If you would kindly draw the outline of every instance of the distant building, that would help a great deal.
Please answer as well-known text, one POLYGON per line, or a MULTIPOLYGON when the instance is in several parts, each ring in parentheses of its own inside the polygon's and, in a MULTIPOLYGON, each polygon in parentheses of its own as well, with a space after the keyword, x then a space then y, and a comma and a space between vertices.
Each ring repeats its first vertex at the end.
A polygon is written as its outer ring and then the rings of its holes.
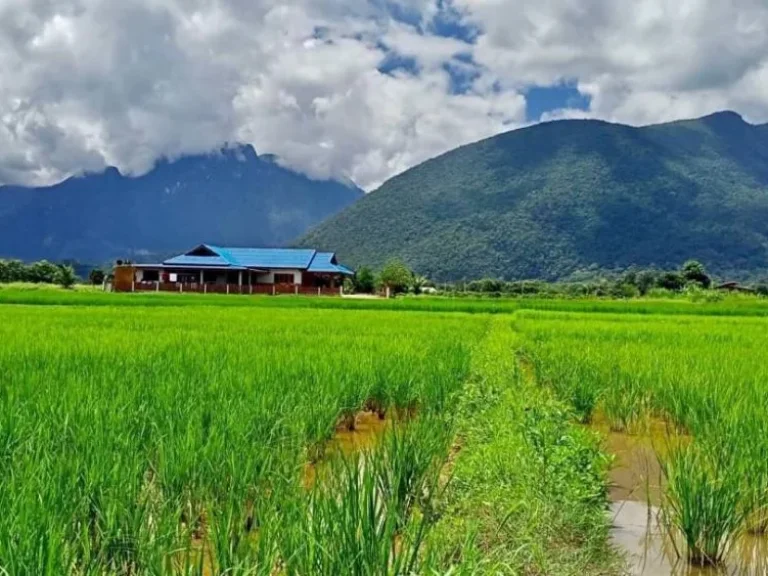
POLYGON ((248 294, 339 294, 345 278, 354 275, 354 271, 338 263, 335 254, 308 249, 231 248, 203 244, 186 253, 157 264, 135 264, 118 266, 115 271, 115 291, 165 291, 248 294))
POLYGON ((732 281, 721 284, 716 287, 717 290, 732 292, 755 293, 756 290, 741 285, 737 282, 732 281))

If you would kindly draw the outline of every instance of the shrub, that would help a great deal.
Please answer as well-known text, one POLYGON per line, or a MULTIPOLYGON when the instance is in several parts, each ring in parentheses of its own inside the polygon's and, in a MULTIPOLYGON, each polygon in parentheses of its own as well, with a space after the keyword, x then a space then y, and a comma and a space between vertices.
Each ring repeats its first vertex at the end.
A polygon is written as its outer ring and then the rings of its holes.
POLYGON ((635 283, 641 295, 646 295, 657 283, 657 273, 652 270, 645 270, 636 275, 635 283))
POLYGON ((406 292, 411 283, 413 274, 407 266, 401 261, 397 259, 392 259, 384 266, 379 275, 379 284, 384 287, 388 287, 393 293, 406 292))
POLYGON ((59 267, 45 260, 44 260, 30 264, 27 268, 26 280, 33 283, 57 283, 57 280, 59 272, 59 267))
POLYGON ((666 272, 661 274, 657 281, 657 287, 672 291, 679 291, 683 289, 686 283, 685 279, 679 272, 666 272))
POLYGON ((373 271, 367 267, 361 267, 354 276, 353 283, 355 292, 362 293, 373 293, 375 290, 375 277, 373 271))
POLYGON ((89 282, 93 285, 99 285, 103 284, 106 276, 104 271, 98 268, 94 268, 96 269, 91 270, 89 274, 89 282))
POLYGON ((58 267, 56 277, 56 282, 60 285, 65 288, 71 288, 77 281, 77 276, 76 276, 73 268, 68 265, 58 267))
POLYGON ((681 274, 686 283, 694 283, 706 289, 710 287, 712 282, 710 277, 706 273, 705 267, 699 262, 695 260, 688 260, 683 266, 681 270, 681 274))
POLYGON ((615 298, 625 298, 625 299, 637 297, 640 293, 638 289, 634 284, 624 283, 617 283, 611 290, 611 296, 615 298))

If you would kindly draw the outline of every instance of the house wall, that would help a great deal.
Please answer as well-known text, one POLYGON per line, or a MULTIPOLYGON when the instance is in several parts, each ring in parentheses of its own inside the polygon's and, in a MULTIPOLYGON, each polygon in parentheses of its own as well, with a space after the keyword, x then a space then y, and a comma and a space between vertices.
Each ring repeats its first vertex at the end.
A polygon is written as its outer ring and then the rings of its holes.
POLYGON ((134 279, 135 269, 131 266, 119 266, 114 269, 114 278, 113 287, 115 291, 128 292, 132 290, 134 279))
MULTIPOLYGON (((302 284, 304 275, 301 270, 290 270, 276 269, 263 274, 252 273, 253 284, 274 284, 274 274, 293 274, 293 284, 302 284)), ((214 284, 225 285, 227 282, 227 272, 211 270, 205 270, 205 282, 209 284, 214 284)), ((135 269, 135 280, 138 284, 144 280, 144 270, 140 269, 135 269)), ((243 271, 242 281, 243 285, 247 285, 249 276, 247 271, 243 271)), ((176 275, 184 270, 168 270, 160 273, 162 278, 163 273, 176 275)), ((126 281, 130 284, 130 279, 126 281)), ((237 284, 236 280, 233 284, 237 284)))
POLYGON ((294 279, 293 284, 302 284, 302 271, 298 270, 291 270, 277 269, 275 270, 270 270, 268 273, 256 275, 256 279, 257 283, 264 284, 274 284, 274 274, 293 274, 294 279))

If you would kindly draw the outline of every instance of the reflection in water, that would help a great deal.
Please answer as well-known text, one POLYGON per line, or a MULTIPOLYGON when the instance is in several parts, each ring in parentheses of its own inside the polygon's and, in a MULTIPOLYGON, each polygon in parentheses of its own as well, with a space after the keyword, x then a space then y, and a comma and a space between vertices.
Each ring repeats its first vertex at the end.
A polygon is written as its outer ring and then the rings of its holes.
POLYGON ((613 527, 611 534, 612 542, 627 553, 631 574, 641 576, 737 576, 760 576, 768 574, 768 543, 765 538, 749 534, 742 535, 734 549, 729 552, 723 565, 712 568, 691 567, 684 559, 679 559, 675 549, 684 550, 682 542, 673 543, 658 522, 658 509, 641 502, 632 501, 614 502, 611 508, 613 527))
POLYGON ((673 541, 660 523, 658 507, 664 486, 663 477, 657 455, 662 454, 673 445, 690 441, 689 437, 673 435, 662 422, 651 422, 644 434, 635 435, 613 432, 598 423, 595 427, 603 436, 605 449, 616 457, 610 476, 611 485, 610 496, 613 503, 610 511, 613 522, 612 541, 627 553, 631 574, 646 576, 701 576, 740 575, 749 576, 768 575, 768 538, 745 533, 739 538, 736 546, 727 554, 725 563, 715 568, 690 567, 685 559, 679 559, 677 549, 685 557, 685 544, 681 541, 673 541))

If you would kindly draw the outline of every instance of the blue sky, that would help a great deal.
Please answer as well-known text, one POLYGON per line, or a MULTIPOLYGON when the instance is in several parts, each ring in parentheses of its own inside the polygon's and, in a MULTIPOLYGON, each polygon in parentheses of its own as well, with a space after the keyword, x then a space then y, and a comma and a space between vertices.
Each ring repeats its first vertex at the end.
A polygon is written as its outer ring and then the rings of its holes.
MULTIPOLYGON (((384 6, 393 19, 414 28, 420 35, 431 35, 447 38, 453 38, 471 45, 483 33, 480 29, 463 21, 463 15, 447 0, 437 0, 436 5, 437 10, 426 23, 419 11, 394 2, 385 2, 384 6)), ((562 109, 588 111, 590 107, 591 97, 580 92, 577 85, 578 79, 573 78, 546 85, 527 84, 519 87, 526 100, 526 122, 537 122, 546 118, 548 114, 562 109)), ((482 73, 480 67, 473 59, 470 52, 458 54, 450 61, 444 63, 443 68, 450 76, 450 90, 454 95, 472 92, 473 83, 482 73)), ((416 58, 402 55, 382 44, 381 48, 386 52, 386 57, 378 69, 381 73, 392 74, 404 73, 419 76, 420 68, 416 58)))
POLYGON ((525 89, 526 103, 526 117, 528 121, 533 122, 541 120, 546 114, 557 110, 566 109, 588 111, 590 106, 591 97, 580 93, 575 82, 564 82, 549 86, 530 86, 525 89))

